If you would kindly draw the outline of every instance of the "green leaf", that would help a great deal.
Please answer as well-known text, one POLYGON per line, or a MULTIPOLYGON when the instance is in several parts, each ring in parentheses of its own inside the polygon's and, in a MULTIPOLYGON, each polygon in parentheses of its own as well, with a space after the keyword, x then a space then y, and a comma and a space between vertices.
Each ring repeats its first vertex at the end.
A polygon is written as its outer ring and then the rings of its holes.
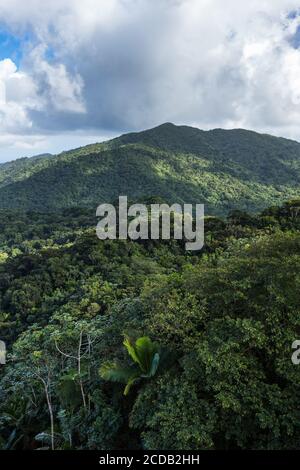
POLYGON ((79 385, 76 381, 78 374, 70 373, 65 375, 61 377, 60 382, 57 389, 58 391, 58 395, 61 401, 65 406, 69 406, 73 408, 80 404, 81 400, 81 397, 79 385))
POLYGON ((133 366, 134 367, 123 367, 115 363, 110 362, 106 362, 108 363, 103 364, 100 369, 99 372, 101 377, 105 380, 116 382, 126 383, 131 377, 139 372, 137 368, 133 366))
POLYGON ((136 353, 135 347, 132 343, 131 338, 130 340, 129 336, 125 335, 125 338, 123 344, 127 350, 128 353, 135 363, 139 364, 141 366, 139 358, 136 353))
POLYGON ((128 395, 131 388, 134 384, 135 383, 139 380, 139 376, 134 376, 132 377, 128 380, 128 381, 123 393, 125 397, 126 396, 128 395))
POLYGON ((143 372, 147 374, 149 374, 151 369, 153 358, 156 352, 156 347, 155 343, 153 343, 149 337, 145 336, 146 337, 141 337, 136 340, 135 346, 136 354, 139 360, 139 363, 143 372))

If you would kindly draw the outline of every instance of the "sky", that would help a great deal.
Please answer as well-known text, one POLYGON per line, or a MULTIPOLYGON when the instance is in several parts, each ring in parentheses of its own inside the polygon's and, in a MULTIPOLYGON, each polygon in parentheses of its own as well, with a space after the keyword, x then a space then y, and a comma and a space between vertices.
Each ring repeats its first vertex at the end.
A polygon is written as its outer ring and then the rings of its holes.
POLYGON ((203 129, 222 128, 244 128, 300 140, 300 0, 191 0, 0 0, 0 162, 47 152, 55 153, 89 143, 102 141, 125 132, 142 130, 167 122, 196 126, 203 129))

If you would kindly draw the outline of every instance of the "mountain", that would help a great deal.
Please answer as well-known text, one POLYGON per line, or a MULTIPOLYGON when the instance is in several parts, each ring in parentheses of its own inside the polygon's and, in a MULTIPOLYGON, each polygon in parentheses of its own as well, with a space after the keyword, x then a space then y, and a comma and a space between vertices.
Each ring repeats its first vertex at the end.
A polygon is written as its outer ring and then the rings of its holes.
POLYGON ((44 167, 46 159, 52 157, 52 154, 48 153, 44 153, 31 157, 25 157, 12 161, 0 164, 0 188, 14 182, 23 180, 30 176, 36 171, 38 171, 44 167))
POLYGON ((92 208, 103 202, 111 202, 117 199, 119 195, 127 195, 132 201, 141 200, 154 196, 159 196, 170 203, 206 203, 206 213, 223 214, 235 208, 251 211, 257 211, 271 205, 278 205, 284 200, 300 197, 300 144, 294 141, 241 129, 229 130, 218 129, 206 131, 191 127, 167 123, 143 132, 126 134, 107 142, 90 145, 54 156, 17 160, 0 166, 0 208, 52 211, 61 208, 79 206, 92 208))

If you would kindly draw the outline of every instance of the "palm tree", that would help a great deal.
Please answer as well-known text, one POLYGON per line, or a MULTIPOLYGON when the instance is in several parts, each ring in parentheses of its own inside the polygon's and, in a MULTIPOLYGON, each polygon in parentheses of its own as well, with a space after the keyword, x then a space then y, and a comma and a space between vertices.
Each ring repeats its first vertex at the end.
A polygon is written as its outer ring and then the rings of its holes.
POLYGON ((155 375, 159 365, 160 357, 157 344, 152 342, 150 338, 146 336, 138 338, 135 342, 128 336, 124 334, 124 341, 123 343, 130 357, 134 361, 132 365, 128 367, 120 365, 114 362, 106 362, 100 369, 100 376, 105 380, 126 383, 126 386, 124 390, 124 396, 128 395, 130 389, 134 383, 144 378, 150 378, 155 375))

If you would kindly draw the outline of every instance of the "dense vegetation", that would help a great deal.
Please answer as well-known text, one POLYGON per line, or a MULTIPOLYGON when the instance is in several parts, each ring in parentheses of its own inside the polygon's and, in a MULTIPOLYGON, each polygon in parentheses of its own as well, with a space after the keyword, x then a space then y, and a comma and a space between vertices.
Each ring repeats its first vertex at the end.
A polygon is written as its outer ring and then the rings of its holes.
POLYGON ((25 210, 52 211, 69 207, 95 207, 100 203, 113 201, 121 194, 129 195, 133 200, 159 195, 169 202, 205 203, 207 214, 224 215, 234 209, 256 212, 272 205, 279 205, 285 200, 300 197, 300 144, 296 142, 243 130, 226 131, 219 129, 206 132, 190 127, 165 124, 153 129, 138 133, 128 134, 104 143, 87 146, 55 156, 45 156, 32 159, 23 159, 0 166, 0 208, 25 210))
MULTIPOLYGON (((300 309, 299 300, 300 278, 300 201, 295 200, 280 206, 274 206, 257 215, 233 210, 227 218, 207 217, 205 248, 200 252, 186 252, 181 241, 101 241, 96 238, 94 214, 84 209, 61 210, 55 213, 2 211, 0 245, 0 332, 8 347, 8 363, 0 369, 0 446, 4 449, 68 448, 83 449, 135 448, 156 449, 300 449, 300 368, 291 363, 292 343, 300 335, 300 309)), ((109 165, 110 160, 105 153, 68 158, 73 165, 98 159, 109 165)), ((118 149, 119 165, 128 150, 118 149)), ((47 175, 56 171, 58 163, 47 168, 47 175)), ((136 154, 136 165, 144 158, 136 154)))
POLYGON ((190 127, 165 124, 149 131, 128 134, 104 143, 91 145, 55 156, 44 155, 0 165, 0 338, 7 343, 8 363, 0 368, 0 449, 35 449, 40 448, 71 449, 300 449, 300 368, 291 362, 292 342, 300 335, 300 191, 300 143, 242 130, 205 132, 190 127), (157 196, 167 202, 206 203, 205 246, 200 252, 186 252, 184 241, 99 241, 95 233, 95 209, 100 202, 114 202, 122 193, 134 201, 152 202, 157 196))

